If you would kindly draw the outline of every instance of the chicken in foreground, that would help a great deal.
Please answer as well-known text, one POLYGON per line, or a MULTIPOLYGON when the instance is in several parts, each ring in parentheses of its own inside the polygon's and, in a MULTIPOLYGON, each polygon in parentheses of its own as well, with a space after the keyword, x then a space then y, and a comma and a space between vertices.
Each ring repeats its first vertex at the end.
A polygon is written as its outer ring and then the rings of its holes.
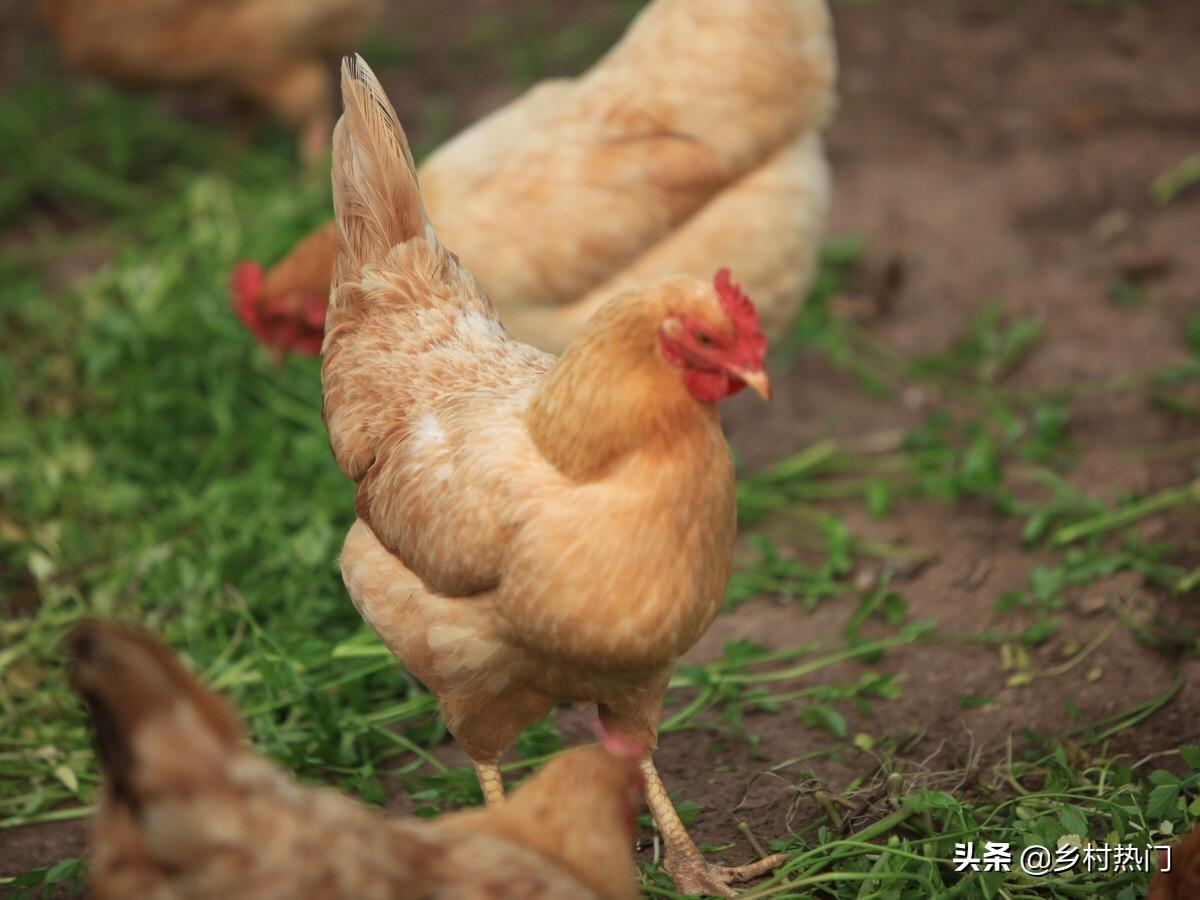
MULTIPOLYGON (((653 749, 664 695, 676 660, 700 638, 718 612, 728 581, 736 529, 733 468, 715 404, 747 385, 767 397, 766 346, 753 305, 722 269, 711 284, 689 276, 674 276, 617 296, 598 310, 560 359, 513 340, 475 279, 439 238, 425 212, 407 140, 383 91, 365 63, 358 57, 345 61, 342 78, 344 112, 333 137, 333 189, 339 249, 323 354, 324 417, 337 463, 358 485, 354 523, 342 551, 342 574, 355 605, 405 667, 437 695, 448 728, 473 760, 489 805, 503 799, 498 759, 525 726, 540 720, 558 703, 596 704, 605 730, 653 749)), ((757 876, 782 862, 780 854, 742 868, 710 865, 690 840, 648 754, 643 764, 649 805, 665 841, 665 866, 683 891, 732 895, 729 883, 757 876)))
POLYGON ((352 897, 361 900, 528 898, 631 900, 638 895, 631 851, 635 812, 640 800, 639 748, 630 748, 612 736, 604 748, 580 748, 557 757, 519 788, 504 807, 447 815, 433 822, 391 820, 331 790, 303 786, 245 744, 233 710, 186 671, 156 639, 112 622, 86 621, 67 639, 72 684, 88 706, 105 779, 94 824, 90 880, 96 900, 220 898, 258 900, 352 897))
POLYGON ((325 155, 333 122, 333 88, 326 68, 329 58, 346 52, 358 41, 379 10, 379 0, 115 0, 40 0, 43 12, 69 66, 126 84, 153 86, 214 86, 270 110, 284 123, 300 132, 300 153, 309 162, 325 155))
MULTIPOLYGON (((833 107, 836 57, 826 0, 656 0, 638 17, 620 42, 580 78, 545 81, 451 140, 428 159, 419 171, 426 208, 439 235, 478 279, 517 338, 547 351, 562 352, 591 314, 616 293, 669 274, 709 275, 713 258, 732 266, 755 301, 765 334, 778 335, 793 318, 811 282, 829 200, 829 177, 820 135, 833 107)), ((327 226, 313 233, 267 276, 255 302, 271 304, 278 292, 328 296, 335 232, 327 226)), ((313 342, 286 344, 275 339, 274 345, 307 353, 313 342)))
POLYGON ((1165 866, 1169 860, 1169 871, 1165 872, 1161 871, 1153 877, 1147 900, 1193 900, 1200 897, 1200 827, 1197 827, 1180 841, 1171 851, 1169 857, 1164 852, 1160 860, 1160 865, 1165 866))

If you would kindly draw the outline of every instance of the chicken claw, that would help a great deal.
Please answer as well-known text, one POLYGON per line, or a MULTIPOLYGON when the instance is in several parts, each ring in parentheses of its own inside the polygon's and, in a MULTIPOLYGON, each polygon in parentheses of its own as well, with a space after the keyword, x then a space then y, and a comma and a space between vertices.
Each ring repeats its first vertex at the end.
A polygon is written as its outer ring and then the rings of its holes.
POLYGON ((747 881, 768 873, 786 861, 787 854, 780 853, 768 856, 750 864, 734 867, 715 866, 701 858, 672 863, 669 856, 665 863, 665 867, 680 892, 694 896, 707 896, 734 897, 738 894, 729 884, 747 881))
POLYGON ((680 892, 694 896, 708 896, 734 897, 737 893, 728 885, 750 880, 766 874, 784 863, 788 857, 784 853, 773 854, 750 864, 734 867, 715 866, 705 859, 689 836, 673 805, 651 758, 647 755, 640 766, 646 785, 646 801, 664 840, 665 848, 664 867, 680 892))

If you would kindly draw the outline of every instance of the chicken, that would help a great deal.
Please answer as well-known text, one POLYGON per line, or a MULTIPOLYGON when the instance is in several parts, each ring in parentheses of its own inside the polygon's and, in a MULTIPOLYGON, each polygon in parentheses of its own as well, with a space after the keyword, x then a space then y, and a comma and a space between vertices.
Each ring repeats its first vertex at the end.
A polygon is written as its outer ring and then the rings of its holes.
POLYGON ((256 338, 278 358, 288 349, 310 355, 319 355, 323 337, 330 278, 336 252, 335 229, 331 223, 306 237, 284 261, 265 274, 257 264, 245 262, 236 267, 231 278, 232 291, 235 298, 235 312, 256 338))
POLYGON ((76 627, 67 640, 72 684, 89 708, 104 777, 92 835, 91 888, 97 900, 214 898, 391 898, 549 898, 631 900, 637 896, 632 850, 634 819, 642 788, 637 762, 642 751, 609 737, 604 748, 582 748, 560 755, 518 789, 505 807, 447 815, 433 822, 391 820, 331 790, 303 786, 245 744, 231 708, 188 673, 156 639, 114 623, 93 620, 76 627))
MULTIPOLYGON (((620 43, 580 78, 547 81, 473 126, 435 152, 419 171, 426 207, 439 234, 480 281, 517 337, 549 352, 561 352, 595 310, 616 293, 661 276, 682 273, 704 276, 715 257, 733 266, 756 301, 766 335, 778 335, 794 317, 811 280, 829 199, 829 177, 819 131, 831 113, 837 60, 825 0, 656 0, 639 16, 620 43)), ((319 230, 270 274, 262 302, 271 302, 274 289, 326 295, 331 269, 295 262, 298 255, 323 263, 332 253, 315 251, 314 241, 334 242, 333 230, 319 230)))
POLYGON ((325 155, 333 122, 332 85, 326 68, 327 58, 350 50, 380 9, 380 0, 103 0, 40 0, 43 12, 69 66, 126 84, 166 86, 213 85, 270 110, 289 126, 299 130, 301 153, 310 162, 325 155))
POLYGON ((1169 868, 1169 871, 1161 871, 1153 877, 1147 900, 1190 900, 1200 896, 1200 827, 1197 827, 1168 853, 1160 850, 1160 868, 1169 868))
MULTIPOLYGON (((712 283, 677 275, 619 295, 600 308, 559 360, 511 338, 473 276, 440 240, 425 212, 406 137, 372 71, 357 56, 343 64, 344 112, 333 137, 333 189, 339 247, 323 352, 323 412, 336 461, 357 484, 356 519, 344 544, 340 566, 353 603, 399 660, 437 696, 448 728, 473 760, 488 804, 504 797, 497 760, 524 727, 543 718, 556 703, 597 704, 604 729, 650 749, 655 746, 662 702, 676 659, 695 643, 715 618, 726 590, 736 529, 733 468, 715 404, 747 385, 767 398, 766 345, 752 303, 721 269, 712 283)), ((643 764, 650 807, 665 841, 665 865, 681 890, 732 895, 729 882, 758 876, 783 861, 779 855, 739 868, 708 864, 688 836, 648 755, 643 764)))

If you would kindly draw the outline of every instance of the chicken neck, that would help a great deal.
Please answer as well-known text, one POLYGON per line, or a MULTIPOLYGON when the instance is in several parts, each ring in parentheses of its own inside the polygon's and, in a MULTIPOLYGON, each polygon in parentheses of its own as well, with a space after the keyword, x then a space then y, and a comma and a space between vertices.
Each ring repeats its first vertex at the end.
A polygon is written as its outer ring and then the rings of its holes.
POLYGON ((602 308, 549 372, 536 391, 527 409, 526 422, 532 439, 544 457, 569 478, 587 480, 603 476, 615 462, 628 453, 649 446, 665 447, 720 425, 715 405, 699 402, 686 392, 679 370, 665 363, 657 346, 662 310, 651 304, 616 303, 602 308))

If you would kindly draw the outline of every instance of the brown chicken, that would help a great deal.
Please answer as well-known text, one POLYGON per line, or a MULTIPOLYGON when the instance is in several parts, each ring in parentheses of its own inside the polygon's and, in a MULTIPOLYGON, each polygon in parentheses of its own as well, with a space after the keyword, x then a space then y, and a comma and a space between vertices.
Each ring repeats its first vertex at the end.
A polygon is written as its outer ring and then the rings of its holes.
POLYGON ((1168 858, 1166 851, 1160 851, 1160 867, 1166 867, 1169 861, 1169 871, 1156 874, 1153 878, 1147 900, 1193 900, 1200 897, 1200 826, 1189 834, 1176 846, 1172 849, 1168 858))
POLYGON ((260 342, 280 360, 287 350, 312 355, 318 355, 322 345, 331 274, 336 254, 336 240, 333 222, 302 240, 287 258, 264 275, 261 267, 252 262, 243 262, 236 267, 230 279, 236 314, 260 342))
MULTIPOLYGON (((752 303, 721 269, 712 284, 681 275, 620 295, 601 307, 559 360, 511 338, 478 283, 439 239, 425 213, 405 135, 377 81, 361 58, 345 61, 342 82, 345 111, 333 135, 333 188, 339 244, 323 357, 324 415, 337 463, 358 485, 355 522, 343 547, 342 573, 356 607, 405 666, 437 695, 447 726, 473 759, 488 803, 503 799, 498 759, 522 729, 561 703, 597 704, 605 729, 653 749, 662 701, 676 659, 696 642, 716 616, 729 578, 736 527, 733 470, 715 404, 748 385, 766 397, 765 344, 752 303)), ((687 835, 648 755, 644 763, 649 805, 666 843, 665 865, 683 891, 731 894, 728 882, 753 877, 782 862, 780 855, 740 868, 720 868, 707 863, 687 835)))
MULTIPOLYGON (((438 233, 479 280, 518 339, 560 353, 596 309, 617 292, 658 277, 682 273, 707 277, 712 258, 732 266, 756 302, 765 334, 780 334, 801 304, 813 272, 828 203, 829 179, 819 132, 833 108, 836 58, 826 0, 656 0, 639 16, 620 43, 580 78, 546 81, 457 136, 431 156, 419 171, 426 207, 438 233)), ((321 268, 331 251, 317 251, 315 241, 334 242, 332 228, 318 231, 272 272, 257 299, 270 304, 275 290, 327 296, 330 270, 321 268)))
POLYGON ((632 853, 634 819, 642 784, 637 761, 642 752, 610 737, 605 748, 582 748, 557 757, 523 785, 503 807, 448 815, 431 823, 389 819, 333 791, 301 785, 245 744, 233 710, 192 677, 157 640, 112 622, 90 621, 76 627, 67 640, 73 686, 88 705, 105 778, 94 823, 90 879, 96 900, 220 898, 258 900, 351 897, 359 900, 417 898, 541 898, 630 900, 638 895, 632 853))
POLYGON ((301 153, 310 162, 326 154, 333 120, 333 91, 327 68, 328 58, 351 50, 381 7, 379 0, 119 0, 40 0, 42 8, 69 66, 126 84, 153 86, 212 85, 269 109, 289 126, 299 130, 301 153))

